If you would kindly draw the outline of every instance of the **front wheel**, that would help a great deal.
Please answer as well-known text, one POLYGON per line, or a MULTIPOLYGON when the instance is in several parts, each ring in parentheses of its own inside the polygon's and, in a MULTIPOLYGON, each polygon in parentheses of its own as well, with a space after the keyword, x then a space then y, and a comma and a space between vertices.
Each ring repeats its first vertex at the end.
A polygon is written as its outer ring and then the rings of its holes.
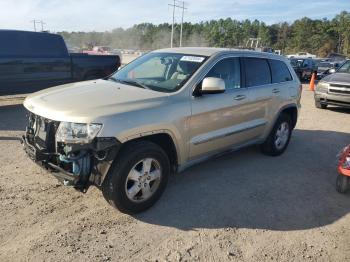
POLYGON ((289 143, 292 131, 292 122, 290 116, 284 113, 280 115, 275 124, 269 135, 265 141, 261 146, 261 150, 264 154, 272 156, 277 156, 282 154, 286 149, 289 143))
POLYGON ((346 192, 349 188, 349 182, 350 180, 348 176, 340 175, 340 173, 337 177, 336 182, 336 190, 340 193, 346 193, 346 192))
POLYGON ((327 108, 327 104, 324 104, 319 101, 315 100, 315 107, 319 109, 326 109, 327 108))
POLYGON ((151 207, 160 198, 166 187, 170 170, 170 165, 168 157, 161 147, 151 142, 145 141, 139 141, 137 142, 132 142, 119 152, 120 157, 117 157, 103 183, 102 190, 104 196, 109 203, 124 213, 132 214, 141 212, 151 207))

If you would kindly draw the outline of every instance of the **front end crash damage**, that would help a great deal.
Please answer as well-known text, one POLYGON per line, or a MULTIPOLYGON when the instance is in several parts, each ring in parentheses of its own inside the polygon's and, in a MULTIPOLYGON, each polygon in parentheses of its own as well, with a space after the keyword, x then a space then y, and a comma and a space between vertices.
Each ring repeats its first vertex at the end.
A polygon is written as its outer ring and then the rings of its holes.
POLYGON ((51 172, 57 179, 67 186, 72 186, 78 190, 83 192, 87 191, 90 185, 101 186, 103 180, 107 174, 110 167, 117 154, 120 147, 120 143, 115 137, 96 137, 89 143, 74 143, 56 142, 55 136, 60 122, 47 119, 30 113, 25 135, 22 138, 22 143, 25 151, 30 158, 35 162, 51 172))

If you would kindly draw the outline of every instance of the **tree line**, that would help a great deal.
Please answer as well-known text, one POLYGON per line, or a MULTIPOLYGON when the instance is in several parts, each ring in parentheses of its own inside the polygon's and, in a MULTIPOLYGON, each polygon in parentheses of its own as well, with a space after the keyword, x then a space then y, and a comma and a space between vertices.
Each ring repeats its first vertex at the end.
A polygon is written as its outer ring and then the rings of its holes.
MULTIPOLYGON (((306 17, 296 20, 292 23, 283 22, 269 25, 261 21, 255 20, 246 20, 240 21, 229 18, 196 23, 184 23, 183 28, 183 46, 198 46, 227 47, 231 48, 238 47, 246 47, 248 38, 260 38, 263 46, 281 50, 283 54, 292 53, 302 51, 312 53, 325 58, 329 53, 336 52, 350 56, 350 12, 343 11, 331 19, 311 19, 306 17)), ((70 47, 84 48, 88 48, 94 45, 105 45, 113 48, 147 50, 151 50, 170 46, 170 42, 171 24, 167 23, 156 25, 149 23, 141 23, 127 29, 117 28, 111 31, 99 32, 58 32, 66 41, 70 47)), ((176 23, 175 28, 174 45, 179 46, 179 39, 180 25, 176 23)))

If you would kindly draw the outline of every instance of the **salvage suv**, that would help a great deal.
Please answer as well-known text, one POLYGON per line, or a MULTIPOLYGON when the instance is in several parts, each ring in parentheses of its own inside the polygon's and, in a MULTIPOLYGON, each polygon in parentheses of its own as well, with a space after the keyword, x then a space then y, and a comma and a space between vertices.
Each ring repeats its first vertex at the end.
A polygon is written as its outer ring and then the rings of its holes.
POLYGON ((84 192, 92 185, 100 187, 107 202, 125 213, 137 213, 150 207, 159 199, 165 188, 170 174, 179 172, 192 165, 213 156, 253 144, 260 144, 263 153, 273 156, 281 155, 288 145, 293 129, 296 124, 300 105, 301 85, 289 62, 281 56, 271 54, 240 50, 208 48, 178 48, 153 51, 135 60, 107 78, 64 85, 41 91, 28 96, 23 104, 28 110, 28 124, 23 140, 24 149, 33 160, 47 169, 62 182, 84 192))

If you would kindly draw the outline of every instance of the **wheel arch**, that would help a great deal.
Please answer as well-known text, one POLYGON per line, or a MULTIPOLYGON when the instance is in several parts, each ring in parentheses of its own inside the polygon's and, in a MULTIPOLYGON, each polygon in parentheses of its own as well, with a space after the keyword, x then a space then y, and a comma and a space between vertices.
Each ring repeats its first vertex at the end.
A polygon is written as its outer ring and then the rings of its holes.
POLYGON ((123 151, 121 150, 131 143, 138 141, 144 140, 149 141, 161 147, 165 152, 168 155, 173 173, 176 173, 178 167, 180 162, 180 159, 179 150, 174 138, 171 134, 172 133, 165 131, 167 130, 162 130, 158 131, 149 132, 141 134, 140 134, 136 137, 131 138, 122 143, 119 153, 123 151))
POLYGON ((281 111, 280 111, 278 115, 280 115, 284 113, 288 114, 290 117, 292 121, 292 129, 294 129, 296 125, 298 116, 298 111, 297 106, 293 105, 289 105, 291 106, 288 106, 284 108, 283 107, 281 111))
POLYGON ((286 113, 291 117, 292 123, 292 129, 294 129, 296 125, 298 116, 298 108, 296 104, 289 104, 289 105, 282 106, 278 112, 273 118, 270 124, 268 129, 266 130, 264 135, 262 141, 266 141, 265 140, 270 133, 278 119, 281 114, 286 113))

